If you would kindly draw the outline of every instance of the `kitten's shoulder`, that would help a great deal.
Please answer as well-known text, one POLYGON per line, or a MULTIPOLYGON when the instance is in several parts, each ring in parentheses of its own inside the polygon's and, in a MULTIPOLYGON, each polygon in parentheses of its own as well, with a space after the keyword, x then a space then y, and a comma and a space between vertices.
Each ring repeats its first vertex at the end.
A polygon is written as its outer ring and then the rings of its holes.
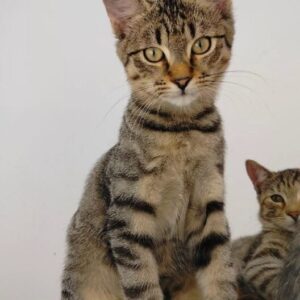
POLYGON ((233 251, 241 251, 239 250, 246 247, 250 247, 257 238, 261 236, 261 234, 258 234, 254 235, 243 237, 237 239, 232 242, 232 247, 233 251))

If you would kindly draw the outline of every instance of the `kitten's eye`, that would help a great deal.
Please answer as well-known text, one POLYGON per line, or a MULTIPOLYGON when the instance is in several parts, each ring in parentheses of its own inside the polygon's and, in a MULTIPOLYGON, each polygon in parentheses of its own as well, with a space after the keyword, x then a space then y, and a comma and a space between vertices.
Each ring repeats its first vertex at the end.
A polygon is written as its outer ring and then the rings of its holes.
POLYGON ((144 50, 144 55, 147 60, 152 63, 157 63, 161 61, 164 57, 164 52, 158 48, 157 48, 151 47, 153 48, 148 48, 144 50))
POLYGON ((192 53, 198 55, 203 55, 207 53, 211 48, 212 44, 211 38, 207 37, 203 37, 199 39, 194 43, 194 44, 192 48, 192 53))
POLYGON ((278 203, 284 203, 285 202, 283 197, 280 195, 279 195, 275 194, 277 195, 272 195, 271 198, 273 202, 278 203))

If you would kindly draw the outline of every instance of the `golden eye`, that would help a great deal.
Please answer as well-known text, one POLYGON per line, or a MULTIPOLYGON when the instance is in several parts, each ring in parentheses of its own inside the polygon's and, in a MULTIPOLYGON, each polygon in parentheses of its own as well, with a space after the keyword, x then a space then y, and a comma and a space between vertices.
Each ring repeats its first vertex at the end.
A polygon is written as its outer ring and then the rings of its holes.
POLYGON ((153 48, 148 48, 144 50, 144 55, 147 60, 152 63, 157 63, 161 61, 165 56, 163 51, 158 48, 152 47, 153 48))
POLYGON ((203 55, 207 53, 211 49, 212 43, 211 38, 209 37, 203 37, 199 39, 194 43, 194 44, 192 48, 192 53, 196 55, 203 55))
POLYGON ((278 203, 285 203, 284 199, 281 195, 275 194, 276 195, 272 195, 271 198, 273 202, 278 203))

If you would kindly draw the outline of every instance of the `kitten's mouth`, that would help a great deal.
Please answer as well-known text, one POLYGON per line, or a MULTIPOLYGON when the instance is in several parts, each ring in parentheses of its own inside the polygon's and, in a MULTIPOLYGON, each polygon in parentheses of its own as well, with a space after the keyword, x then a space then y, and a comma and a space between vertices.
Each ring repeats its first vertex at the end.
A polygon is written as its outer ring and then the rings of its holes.
POLYGON ((182 96, 189 95, 193 94, 190 89, 179 89, 179 93, 178 94, 182 96))

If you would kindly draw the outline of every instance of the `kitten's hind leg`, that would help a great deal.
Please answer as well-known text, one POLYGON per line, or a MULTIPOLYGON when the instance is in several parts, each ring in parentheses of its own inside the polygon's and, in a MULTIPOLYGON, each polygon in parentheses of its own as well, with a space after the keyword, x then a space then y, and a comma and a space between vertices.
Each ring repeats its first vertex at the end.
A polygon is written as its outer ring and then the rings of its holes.
MULTIPOLYGON (((78 272, 74 272, 70 274, 66 274, 63 280, 62 289, 61 300, 124 300, 120 285, 119 287, 117 275, 113 272, 111 268, 107 266, 99 265, 98 267, 93 268, 90 265, 89 269, 85 270, 84 273, 78 272)), ((98 262, 94 261, 94 266, 96 266, 98 262)))

